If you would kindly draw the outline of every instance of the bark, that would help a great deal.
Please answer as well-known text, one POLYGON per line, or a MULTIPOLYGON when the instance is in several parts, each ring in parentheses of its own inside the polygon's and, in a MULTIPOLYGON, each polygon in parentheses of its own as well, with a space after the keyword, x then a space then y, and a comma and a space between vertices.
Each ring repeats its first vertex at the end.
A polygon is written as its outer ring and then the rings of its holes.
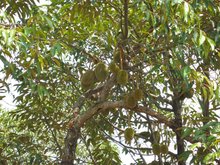
POLYGON ((79 128, 76 122, 75 122, 73 127, 70 127, 67 132, 67 134, 65 138, 64 143, 65 147, 63 152, 61 165, 74 165, 75 156, 77 144, 77 142, 80 136, 80 126, 79 128))
MULTIPOLYGON (((175 124, 177 127, 176 132, 174 133, 176 133, 177 149, 177 155, 179 156, 185 151, 184 146, 184 139, 181 138, 181 136, 182 132, 181 134, 182 129, 181 129, 183 125, 182 122, 182 105, 180 100, 178 99, 174 99, 173 102, 173 109, 175 117, 174 122, 175 120, 175 124)), ((186 165, 185 161, 180 161, 182 160, 178 161, 178 165, 186 165)))
MULTIPOLYGON (((210 95, 209 97, 209 92, 208 90, 206 97, 203 92, 202 90, 202 104, 201 102, 203 114, 204 120, 203 125, 206 125, 209 121, 209 107, 210 101, 209 99, 210 95)), ((208 79, 210 78, 209 75, 209 70, 208 68, 204 68, 204 71, 203 71, 208 79)), ((208 86, 210 85, 205 82, 207 81, 202 82, 207 86, 208 86)))
POLYGON ((206 125, 208 123, 209 113, 209 101, 207 98, 206 101, 203 97, 203 104, 202 102, 203 106, 202 108, 204 120, 203 122, 203 125, 206 125))

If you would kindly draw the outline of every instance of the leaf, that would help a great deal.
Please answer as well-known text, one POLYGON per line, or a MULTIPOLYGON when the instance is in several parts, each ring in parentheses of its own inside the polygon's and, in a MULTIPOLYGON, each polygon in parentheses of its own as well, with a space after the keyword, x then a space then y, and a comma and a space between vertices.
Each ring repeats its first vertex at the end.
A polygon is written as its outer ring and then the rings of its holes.
POLYGON ((41 70, 45 69, 44 68, 45 63, 44 62, 44 57, 41 55, 39 55, 38 60, 40 64, 41 70))
POLYGON ((182 74, 185 81, 187 79, 188 75, 190 72, 190 67, 189 66, 185 66, 183 69, 182 74))
POLYGON ((185 128, 183 134, 182 133, 182 138, 184 138, 188 136, 193 132, 193 128, 192 128, 188 127, 190 128, 185 128))
POLYGON ((214 41, 210 38, 206 37, 207 40, 210 46, 212 51, 214 50, 216 45, 214 41))
POLYGON ((60 67, 61 65, 60 60, 54 57, 53 56, 52 60, 56 65, 60 67))
POLYGON ((185 0, 184 5, 184 19, 187 23, 188 20, 189 10, 189 5, 185 0))
POLYGON ((200 47, 203 43, 204 43, 206 39, 206 35, 204 31, 200 30, 199 41, 198 43, 200 47))
POLYGON ((1 100, 6 96, 0 96, 0 100, 1 100))
POLYGON ((52 30, 54 27, 52 22, 51 19, 50 20, 47 16, 43 17, 46 19, 47 23, 52 30))
POLYGON ((202 92, 205 102, 208 98, 207 88, 205 87, 200 88, 202 89, 202 92))
POLYGON ((195 144, 190 145, 190 149, 193 150, 201 145, 199 141, 198 143, 193 143, 195 144))
POLYGON ((191 151, 187 151, 183 152, 180 156, 179 154, 178 160, 182 161, 186 161, 191 153, 193 152, 191 151))
POLYGON ((10 52, 6 49, 5 49, 1 51, 5 52, 3 53, 6 55, 11 58, 12 58, 12 56, 10 52))
POLYGON ((9 30, 3 30, 2 33, 2 35, 6 44, 8 44, 9 34, 9 30))

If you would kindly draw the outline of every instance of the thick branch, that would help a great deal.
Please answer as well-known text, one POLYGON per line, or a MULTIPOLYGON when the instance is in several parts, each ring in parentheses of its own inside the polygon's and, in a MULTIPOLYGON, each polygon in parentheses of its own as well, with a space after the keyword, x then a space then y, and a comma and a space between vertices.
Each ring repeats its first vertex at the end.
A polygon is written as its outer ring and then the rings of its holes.
POLYGON ((122 101, 110 102, 112 101, 104 101, 106 102, 102 102, 95 105, 89 110, 85 113, 79 118, 78 123, 79 127, 82 127, 86 121, 90 119, 92 117, 97 113, 100 111, 103 111, 110 108, 123 108, 124 106, 124 102, 122 101))

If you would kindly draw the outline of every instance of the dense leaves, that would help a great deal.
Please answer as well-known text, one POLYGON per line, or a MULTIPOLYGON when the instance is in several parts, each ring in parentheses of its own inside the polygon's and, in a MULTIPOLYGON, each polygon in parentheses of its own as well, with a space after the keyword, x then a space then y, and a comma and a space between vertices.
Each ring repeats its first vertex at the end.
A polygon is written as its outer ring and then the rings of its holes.
POLYGON ((15 100, 17 104, 17 109, 9 112, 0 112, 3 123, 1 138, 4 139, 1 143, 0 161, 17 162, 30 162, 34 164, 47 163, 57 163, 71 155, 67 150, 69 143, 69 132, 81 126, 76 159, 76 163, 109 164, 122 164, 119 155, 120 148, 126 154, 130 153, 134 159, 132 163, 138 164, 157 163, 161 164, 166 163, 182 165, 188 163, 201 164, 219 163, 220 151, 219 146, 220 138, 219 118, 220 100, 219 74, 220 64, 220 6, 218 0, 176 0, 160 1, 156 0, 148 1, 137 0, 105 1, 75 1, 55 0, 40 2, 29 0, 24 2, 4 0, 0 6, 0 56, 3 78, 0 82, 0 100, 4 97, 5 91, 9 90, 7 81, 10 77, 16 81, 16 89, 18 94, 15 100), (167 152, 155 151, 155 143, 160 150, 160 146, 165 146, 167 152), (126 134, 127 129, 132 127, 132 133, 126 134), (22 140, 23 136, 29 140, 22 140), (13 142, 9 145, 10 138, 13 142))

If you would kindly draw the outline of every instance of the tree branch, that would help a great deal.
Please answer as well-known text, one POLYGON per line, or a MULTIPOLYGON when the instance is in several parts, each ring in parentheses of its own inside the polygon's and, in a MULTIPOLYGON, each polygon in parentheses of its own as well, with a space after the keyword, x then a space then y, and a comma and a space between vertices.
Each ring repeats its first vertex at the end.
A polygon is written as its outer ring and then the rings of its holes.
POLYGON ((127 39, 128 35, 128 0, 124 0, 124 39, 127 39))
POLYGON ((101 111, 103 111, 110 108, 123 108, 124 106, 124 102, 122 101, 110 102, 112 101, 104 101, 106 102, 101 102, 95 105, 85 113, 79 117, 78 123, 79 127, 82 127, 86 121, 90 119, 90 118, 96 114, 101 111))

